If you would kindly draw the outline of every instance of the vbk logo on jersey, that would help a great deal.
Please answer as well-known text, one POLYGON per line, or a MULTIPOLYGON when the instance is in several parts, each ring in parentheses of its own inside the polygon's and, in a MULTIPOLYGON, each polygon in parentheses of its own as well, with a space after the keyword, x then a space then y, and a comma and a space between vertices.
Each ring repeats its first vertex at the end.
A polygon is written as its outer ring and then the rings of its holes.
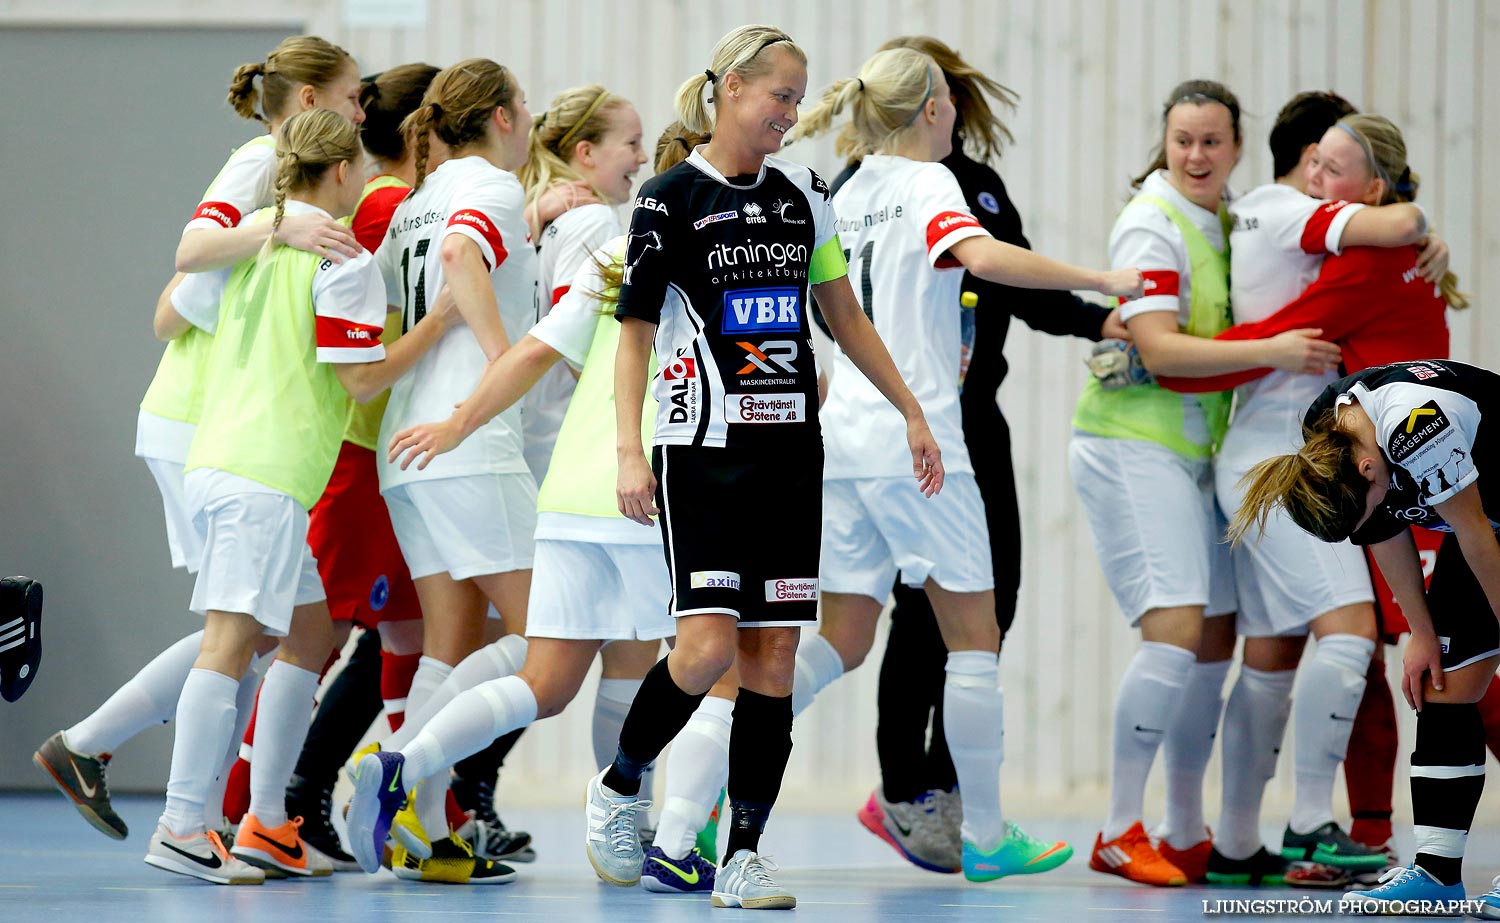
POLYGON ((721 333, 728 334, 763 332, 798 332, 801 328, 801 314, 800 309, 801 291, 799 287, 733 290, 725 293, 721 333))
POLYGON ((672 381, 696 378, 696 368, 695 359, 691 357, 679 356, 662 368, 662 375, 665 380, 672 381))
POLYGON ((746 223, 751 224, 765 223, 767 220, 763 214, 763 208, 755 202, 749 202, 743 206, 742 210, 745 216, 746 223))
POLYGON ((749 342, 738 342, 736 345, 746 350, 747 365, 737 371, 737 375, 743 376, 761 373, 769 375, 778 375, 783 372, 795 374, 794 364, 799 352, 797 342, 790 340, 768 340, 756 345, 749 342))

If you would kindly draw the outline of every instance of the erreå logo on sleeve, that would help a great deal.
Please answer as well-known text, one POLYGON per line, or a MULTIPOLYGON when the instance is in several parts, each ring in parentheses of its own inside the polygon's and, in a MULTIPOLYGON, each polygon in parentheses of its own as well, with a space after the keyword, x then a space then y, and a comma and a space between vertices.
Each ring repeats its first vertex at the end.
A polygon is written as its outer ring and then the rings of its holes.
POLYGON ((1399 463, 1415 454, 1418 449, 1440 437, 1451 425, 1447 417, 1435 400, 1430 400, 1421 406, 1410 411, 1404 424, 1398 424, 1388 441, 1387 449, 1392 461, 1399 463))

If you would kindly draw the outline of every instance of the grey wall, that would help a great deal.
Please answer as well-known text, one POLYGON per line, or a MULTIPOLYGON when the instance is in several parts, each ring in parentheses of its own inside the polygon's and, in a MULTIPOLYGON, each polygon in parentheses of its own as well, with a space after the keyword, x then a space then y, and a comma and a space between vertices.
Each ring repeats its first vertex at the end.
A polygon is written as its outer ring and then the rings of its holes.
MULTIPOLYGON (((258 129, 235 116, 224 101, 229 76, 239 63, 262 59, 287 31, 249 30, 178 30, 0 29, 0 363, 0 574, 26 574, 45 584, 44 656, 37 679, 20 703, 0 703, 0 788, 44 785, 29 756, 46 736, 83 716, 166 645, 201 626, 201 619, 185 610, 192 582, 170 568, 158 495, 145 465, 133 456, 136 410, 163 348, 150 334, 151 309, 170 274, 176 239, 199 197, 231 150, 258 129)), ((116 789, 162 789, 166 779, 171 743, 170 728, 157 728, 121 748, 110 775, 116 789)))

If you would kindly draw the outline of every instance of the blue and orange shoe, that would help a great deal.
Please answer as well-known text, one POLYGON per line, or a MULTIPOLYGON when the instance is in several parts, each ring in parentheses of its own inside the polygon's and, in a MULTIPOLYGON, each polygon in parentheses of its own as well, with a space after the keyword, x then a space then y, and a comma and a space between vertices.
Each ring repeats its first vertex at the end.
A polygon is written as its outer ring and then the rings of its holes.
POLYGON ((355 789, 346 817, 351 851, 364 872, 373 873, 381 867, 381 859, 394 817, 406 803, 408 791, 402 776, 404 757, 398 752, 383 751, 365 755, 357 764, 355 775, 355 789))
POLYGON ((1012 875, 1041 873, 1052 870, 1065 863, 1073 854, 1072 846, 1064 842, 1048 842, 1030 836, 1014 823, 1006 822, 1006 838, 990 853, 982 853, 968 840, 963 843, 962 866, 965 877, 970 881, 985 882, 1012 875))
POLYGON ((659 847, 652 845, 645 854, 641 870, 641 885, 644 890, 660 893, 693 893, 713 891, 716 871, 714 864, 703 857, 696 847, 679 859, 672 859, 659 847))

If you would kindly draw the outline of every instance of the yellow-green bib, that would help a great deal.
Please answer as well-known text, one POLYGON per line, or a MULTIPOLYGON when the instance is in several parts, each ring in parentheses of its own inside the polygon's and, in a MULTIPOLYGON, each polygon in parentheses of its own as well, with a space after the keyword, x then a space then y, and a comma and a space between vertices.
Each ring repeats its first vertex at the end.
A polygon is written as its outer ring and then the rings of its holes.
MULTIPOLYGON (((1228 426, 1232 392, 1221 392, 1187 395, 1171 392, 1153 383, 1106 391, 1091 376, 1075 409, 1072 424, 1076 430, 1107 437, 1154 441, 1190 459, 1209 458, 1221 443, 1228 426), (1188 434, 1185 424, 1185 402, 1197 400, 1206 422, 1206 434, 1188 434)), ((1160 210, 1177 226, 1187 250, 1191 267, 1189 321, 1181 332, 1209 339, 1231 326, 1229 273, 1230 263, 1228 250, 1218 251, 1189 219, 1167 201, 1154 195, 1139 195, 1131 203, 1145 203, 1160 210)), ((1225 242, 1228 238, 1228 212, 1220 208, 1220 218, 1225 224, 1225 242)))

